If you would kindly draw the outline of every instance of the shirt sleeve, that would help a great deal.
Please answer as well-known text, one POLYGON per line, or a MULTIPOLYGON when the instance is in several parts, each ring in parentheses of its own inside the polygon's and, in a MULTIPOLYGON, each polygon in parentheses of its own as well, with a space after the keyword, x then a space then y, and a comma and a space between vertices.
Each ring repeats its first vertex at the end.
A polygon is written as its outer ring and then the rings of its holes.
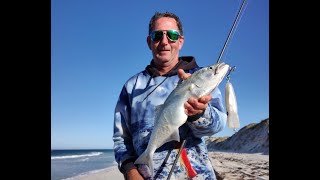
POLYGON ((212 99, 209 103, 207 108, 204 112, 203 114, 193 117, 189 117, 187 123, 190 128, 195 136, 200 138, 204 136, 210 136, 215 134, 221 131, 226 125, 227 116, 224 109, 222 101, 222 97, 220 89, 218 87, 210 94, 212 95, 212 99))
POLYGON ((126 89, 125 86, 124 86, 121 92, 117 103, 115 108, 114 117, 114 132, 113 136, 114 146, 114 151, 115 159, 118 164, 119 171, 120 170, 124 174, 126 170, 130 169, 135 168, 133 164, 134 160, 136 159, 136 155, 132 142, 132 137, 131 135, 129 126, 130 122, 130 107, 129 97, 126 89))

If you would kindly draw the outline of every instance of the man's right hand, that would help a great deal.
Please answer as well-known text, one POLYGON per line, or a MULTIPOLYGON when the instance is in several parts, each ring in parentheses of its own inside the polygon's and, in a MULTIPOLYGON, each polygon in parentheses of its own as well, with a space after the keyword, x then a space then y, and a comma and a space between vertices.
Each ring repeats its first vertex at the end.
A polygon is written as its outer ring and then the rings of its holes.
POLYGON ((126 174, 126 180, 144 180, 144 179, 140 174, 136 168, 129 170, 126 174))
MULTIPOLYGON (((210 94, 208 95, 203 96, 198 99, 194 98, 195 97, 190 97, 186 103, 184 104, 185 112, 188 116, 192 116, 198 114, 200 114, 204 112, 208 106, 209 101, 213 98, 211 96, 210 94)), ((180 69, 178 71, 178 75, 180 79, 185 80, 191 76, 191 74, 189 73, 185 73, 184 70, 180 69)))

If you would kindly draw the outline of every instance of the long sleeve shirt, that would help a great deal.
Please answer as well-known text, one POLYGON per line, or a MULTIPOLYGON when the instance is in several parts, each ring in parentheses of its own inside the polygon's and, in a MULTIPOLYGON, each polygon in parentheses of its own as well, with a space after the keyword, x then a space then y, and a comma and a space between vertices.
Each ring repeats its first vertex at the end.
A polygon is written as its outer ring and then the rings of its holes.
MULTIPOLYGON (((149 139, 155 123, 155 107, 162 104, 178 84, 180 79, 177 74, 177 69, 180 68, 191 74, 199 69, 193 57, 189 56, 187 57, 180 57, 180 64, 175 70, 166 75, 162 76, 156 73, 152 63, 144 70, 131 77, 125 84, 121 92, 115 109, 114 120, 114 133, 113 137, 115 158, 118 164, 120 171, 124 173, 125 170, 133 166, 133 162, 144 152, 147 147, 149 139)), ((186 123, 179 128, 180 137, 186 139, 186 150, 188 158, 197 175, 194 179, 216 179, 211 163, 208 157, 208 153, 206 145, 202 137, 206 136, 210 136, 221 131, 225 127, 227 117, 222 102, 222 94, 218 87, 211 93, 212 99, 209 103, 207 108, 201 116, 189 117, 186 123)), ((168 142, 157 149, 153 157, 154 176, 158 179, 166 179, 178 152, 175 142, 168 142)), ((180 179, 187 178, 187 172, 182 162, 178 161, 175 168, 171 179, 175 178, 180 179)))

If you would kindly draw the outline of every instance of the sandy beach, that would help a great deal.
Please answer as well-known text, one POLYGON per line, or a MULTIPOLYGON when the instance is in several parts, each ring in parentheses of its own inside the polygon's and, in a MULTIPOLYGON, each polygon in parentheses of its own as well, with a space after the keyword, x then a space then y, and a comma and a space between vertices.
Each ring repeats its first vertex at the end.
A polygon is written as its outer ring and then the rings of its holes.
MULTIPOLYGON (((250 154, 248 153, 223 152, 209 152, 209 156, 213 166, 216 171, 217 177, 218 180, 225 179, 223 180, 240 179, 250 179, 269 180, 269 155, 264 155, 257 153, 250 154)), ((118 180, 124 180, 124 178, 116 166, 115 167, 109 168, 104 170, 89 174, 72 178, 75 180, 103 180, 107 179, 118 180)))
POLYGON ((109 168, 96 172, 85 175, 79 176, 72 178, 74 180, 104 180, 108 179, 117 180, 124 180, 124 177, 120 171, 118 170, 117 166, 115 166, 110 168, 109 168))

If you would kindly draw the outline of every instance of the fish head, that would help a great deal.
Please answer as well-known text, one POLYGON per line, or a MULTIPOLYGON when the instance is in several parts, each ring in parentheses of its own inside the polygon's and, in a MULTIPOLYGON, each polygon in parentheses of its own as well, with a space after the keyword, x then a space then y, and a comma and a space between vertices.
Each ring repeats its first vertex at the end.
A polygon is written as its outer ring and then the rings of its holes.
POLYGON ((224 78, 228 71, 230 67, 228 64, 222 62, 220 63, 209 66, 203 68, 203 73, 202 75, 205 81, 206 80, 208 82, 212 81, 213 79, 222 80, 224 78))
POLYGON ((193 77, 192 83, 196 85, 197 87, 202 89, 204 93, 208 93, 214 90, 220 83, 228 72, 230 66, 227 64, 222 62, 220 63, 205 67, 196 72, 193 77))

